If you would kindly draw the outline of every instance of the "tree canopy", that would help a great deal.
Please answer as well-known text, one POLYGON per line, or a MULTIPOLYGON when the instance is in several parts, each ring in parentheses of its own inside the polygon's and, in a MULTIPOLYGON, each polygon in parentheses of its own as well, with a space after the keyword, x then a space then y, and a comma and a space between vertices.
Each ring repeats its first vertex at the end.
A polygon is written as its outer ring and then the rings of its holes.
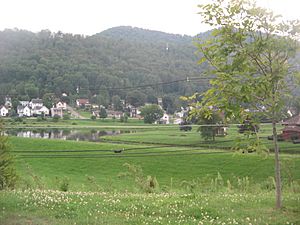
POLYGON ((159 106, 155 104, 149 104, 151 105, 147 105, 143 107, 142 106, 141 112, 141 116, 145 117, 144 118, 144 122, 146 123, 150 123, 151 124, 163 117, 163 111, 160 106, 159 106))
MULTIPOLYGON (((294 75, 291 69, 291 59, 296 55, 298 46, 300 21, 284 21, 282 18, 275 15, 270 11, 257 6, 252 1, 244 0, 214 0, 212 3, 200 6, 200 15, 202 16, 203 22, 215 28, 211 33, 211 38, 205 39, 199 39, 197 45, 201 56, 200 63, 204 62, 209 63, 210 67, 207 73, 212 77, 210 89, 203 94, 202 102, 196 102, 193 114, 197 114, 198 108, 207 109, 207 117, 212 116, 212 108, 222 111, 227 119, 240 119, 241 122, 250 116, 253 118, 259 113, 266 114, 272 120, 275 152, 276 204, 277 209, 281 207, 281 188, 279 154, 279 149, 277 143, 277 138, 276 123, 282 115, 283 100, 288 88, 287 82, 287 78, 294 75)), ((191 98, 196 99, 197 93, 191 98)))

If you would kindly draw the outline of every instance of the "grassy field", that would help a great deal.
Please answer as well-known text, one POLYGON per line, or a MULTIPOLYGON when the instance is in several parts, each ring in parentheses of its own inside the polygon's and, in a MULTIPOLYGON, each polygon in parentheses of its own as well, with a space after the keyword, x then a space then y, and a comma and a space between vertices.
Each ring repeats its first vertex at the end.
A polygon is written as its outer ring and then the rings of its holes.
MULTIPOLYGON (((285 142, 280 143, 282 150, 282 168, 284 199, 284 208, 281 212, 274 211, 274 162, 273 155, 244 154, 233 152, 229 149, 238 137, 235 126, 231 127, 227 137, 217 137, 216 142, 208 144, 201 139, 195 128, 190 132, 180 132, 177 126, 144 127, 140 122, 134 132, 113 136, 104 136, 105 142, 86 142, 10 137, 11 150, 16 157, 16 165, 20 180, 16 191, 1 191, 0 202, 3 208, 0 220, 7 224, 171 224, 300 224, 300 155, 297 154, 300 146, 285 142), (150 191, 142 185, 148 182, 149 176, 154 177, 158 184, 150 191), (135 171, 120 177, 120 173, 130 172, 123 164, 130 164, 135 171), (296 154, 284 153, 285 149, 293 150, 296 154), (61 192, 63 184, 67 186, 68 192, 61 192), (122 149, 121 153, 114 152, 122 149)), ((261 127, 262 137, 270 135, 270 126, 261 127)), ((93 126, 100 121, 87 121, 93 126)), ((271 146, 271 142, 264 138, 264 142, 271 146)), ((86 121, 80 121, 83 127, 86 121)))

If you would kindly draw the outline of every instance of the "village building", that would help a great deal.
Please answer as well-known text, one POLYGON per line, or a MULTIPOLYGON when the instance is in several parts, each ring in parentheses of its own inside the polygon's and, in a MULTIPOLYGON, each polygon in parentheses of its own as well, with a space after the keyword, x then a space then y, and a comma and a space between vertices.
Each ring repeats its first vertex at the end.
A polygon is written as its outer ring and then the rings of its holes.
POLYGON ((7 108, 4 106, 0 106, 0 117, 4 117, 8 116, 9 111, 8 108, 7 108))
POLYGON ((76 106, 79 107, 90 107, 91 105, 88 99, 77 99, 76 102, 76 106))
POLYGON ((4 106, 8 109, 11 109, 12 107, 12 101, 10 97, 5 97, 5 102, 4 106))
POLYGON ((49 109, 45 106, 35 106, 37 107, 33 107, 32 110, 32 115, 37 116, 48 116, 50 113, 49 109))
POLYGON ((125 114, 123 112, 119 111, 107 110, 107 116, 110 118, 114 118, 119 119, 125 114))
POLYGON ((54 108, 54 107, 50 109, 51 113, 51 117, 58 116, 61 118, 63 117, 63 109, 61 108, 54 108))
POLYGON ((19 101, 19 104, 25 107, 25 106, 29 106, 29 103, 31 102, 27 101, 19 101))
POLYGON ((300 139, 300 114, 297 115, 292 117, 282 122, 282 126, 283 124, 285 126, 282 131, 282 134, 280 135, 283 139, 284 140, 291 140, 300 139))
POLYGON ((58 101, 56 104, 56 107, 54 108, 65 110, 67 109, 67 104, 66 103, 62 101, 58 101))
POLYGON ((164 113, 162 118, 159 118, 161 119, 157 122, 160 124, 170 124, 170 116, 166 113, 164 113))
POLYGON ((33 109, 37 107, 42 107, 43 105, 43 100, 41 99, 33 99, 29 102, 29 106, 33 109))
POLYGON ((30 107, 28 105, 22 106, 24 105, 21 105, 17 106, 17 113, 19 117, 28 117, 32 116, 30 107))

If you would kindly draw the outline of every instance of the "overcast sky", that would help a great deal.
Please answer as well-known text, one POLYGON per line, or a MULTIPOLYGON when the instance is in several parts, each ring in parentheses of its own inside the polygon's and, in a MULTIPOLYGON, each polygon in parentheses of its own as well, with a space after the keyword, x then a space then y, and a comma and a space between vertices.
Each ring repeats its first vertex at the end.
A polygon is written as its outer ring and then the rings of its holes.
MULTIPOLYGON (((200 16, 197 15, 198 9, 197 5, 209 0, 0 0, 0 30, 7 28, 16 28, 29 30, 35 32, 46 29, 56 32, 59 30, 65 33, 69 33, 91 35, 112 27, 119 26, 131 26, 161 31, 171 33, 193 35, 207 30, 210 28, 201 24, 200 16)), ((270 8, 275 12, 281 14, 286 18, 291 19, 300 19, 300 0, 257 0, 260 5, 270 8)))

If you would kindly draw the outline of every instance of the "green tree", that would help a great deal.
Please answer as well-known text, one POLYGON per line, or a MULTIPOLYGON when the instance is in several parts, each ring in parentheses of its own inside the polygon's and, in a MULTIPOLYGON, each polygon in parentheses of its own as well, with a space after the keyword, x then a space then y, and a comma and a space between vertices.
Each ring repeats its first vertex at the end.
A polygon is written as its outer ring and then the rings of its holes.
POLYGON ((112 98, 112 103, 115 111, 116 110, 123 110, 123 108, 122 104, 121 99, 118 95, 114 95, 112 98))
POLYGON ((54 93, 46 93, 43 95, 43 99, 42 97, 44 105, 49 109, 52 108, 54 103, 55 103, 55 97, 54 93))
POLYGON ((0 122, 0 190, 7 188, 14 188, 16 183, 17 177, 13 158, 11 154, 10 153, 8 143, 8 137, 3 135, 3 124, 1 120, 0 122))
POLYGON ((103 107, 101 107, 100 110, 99 117, 103 119, 107 118, 107 113, 105 108, 103 107))
POLYGON ((136 107, 144 105, 146 100, 146 95, 140 91, 136 90, 132 91, 128 92, 128 93, 126 97, 126 102, 136 107))
POLYGON ((201 137, 205 139, 206 140, 211 140, 215 141, 215 138, 217 133, 217 129, 219 129, 218 124, 223 121, 219 113, 215 112, 212 112, 210 117, 207 117, 205 112, 203 111, 199 111, 199 115, 197 118, 197 124, 202 125, 198 128, 198 132, 199 130, 201 134, 201 137))
MULTIPOLYGON (((277 137, 276 122, 281 116, 280 114, 283 104, 282 100, 284 95, 283 91, 287 89, 285 79, 290 71, 289 59, 295 55, 298 43, 296 40, 299 35, 299 30, 300 26, 299 21, 284 21, 279 17, 275 16, 271 11, 258 7, 248 0, 215 0, 212 3, 200 6, 203 22, 215 28, 211 33, 211 38, 199 40, 197 44, 202 57, 200 63, 208 63, 210 66, 209 75, 214 77, 211 81, 211 88, 205 93, 201 103, 197 103, 199 107, 207 107, 214 106, 225 113, 226 119, 235 118, 240 118, 242 122, 250 113, 246 108, 253 112, 259 110, 264 112, 272 121, 275 156, 276 203, 276 208, 281 208, 281 183, 279 153, 279 148, 277 142, 277 137)), ((196 98, 197 94, 191 97, 196 98)), ((211 116, 208 112, 207 117, 211 116)))
POLYGON ((144 118, 144 122, 147 123, 153 123, 159 119, 163 116, 163 110, 158 105, 154 104, 144 106, 141 110, 141 114, 144 118))

